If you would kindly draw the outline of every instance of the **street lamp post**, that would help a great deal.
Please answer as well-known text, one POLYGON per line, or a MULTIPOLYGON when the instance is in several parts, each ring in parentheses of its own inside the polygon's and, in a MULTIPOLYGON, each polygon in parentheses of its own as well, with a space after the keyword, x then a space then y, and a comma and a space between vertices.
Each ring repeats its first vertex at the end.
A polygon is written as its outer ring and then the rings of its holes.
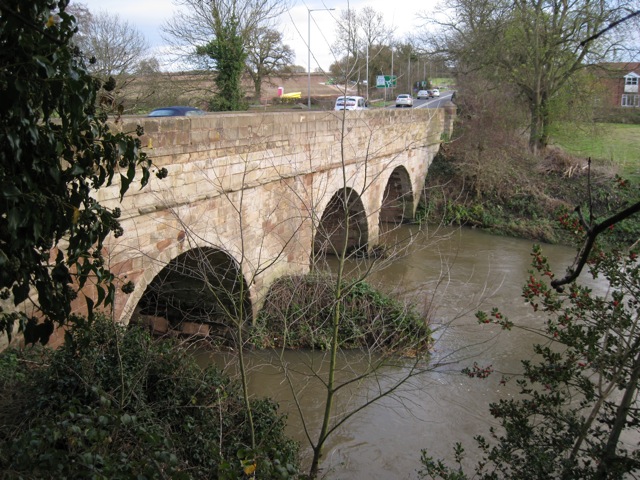
POLYGON ((366 56, 366 100, 368 104, 369 98, 369 87, 368 83, 369 77, 369 44, 367 41, 366 56))
POLYGON ((307 41, 308 47, 308 109, 311 110, 311 99, 310 95, 311 85, 311 59, 310 36, 310 32, 311 12, 316 11, 329 11, 336 10, 333 8, 324 8, 320 9, 308 9, 308 43, 307 41))

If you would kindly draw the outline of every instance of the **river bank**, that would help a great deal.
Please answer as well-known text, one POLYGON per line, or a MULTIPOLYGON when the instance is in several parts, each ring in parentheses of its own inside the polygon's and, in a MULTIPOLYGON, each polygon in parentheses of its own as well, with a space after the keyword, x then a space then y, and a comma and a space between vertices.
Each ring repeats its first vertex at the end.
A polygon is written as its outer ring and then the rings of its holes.
MULTIPOLYGON (((493 234, 533 240, 553 244, 572 245, 571 237, 559 221, 562 216, 575 211, 578 206, 586 217, 605 218, 631 202, 637 202, 637 194, 627 181, 618 176, 616 167, 610 162, 595 160, 590 162, 585 158, 573 156, 556 147, 550 147, 543 157, 526 154, 526 148, 513 148, 495 156, 471 155, 468 146, 463 150, 453 142, 443 146, 430 167, 423 192, 420 217, 430 223, 466 226, 482 229, 493 234)), ((613 244, 630 244, 638 238, 640 231, 640 221, 631 217, 617 227, 608 240, 613 244)))

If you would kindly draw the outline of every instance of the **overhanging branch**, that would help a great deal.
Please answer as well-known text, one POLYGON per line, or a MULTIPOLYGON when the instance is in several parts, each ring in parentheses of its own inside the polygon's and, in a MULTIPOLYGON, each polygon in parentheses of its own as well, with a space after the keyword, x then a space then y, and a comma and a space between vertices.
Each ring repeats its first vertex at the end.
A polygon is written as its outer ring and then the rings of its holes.
POLYGON ((597 236, 612 226, 631 216, 640 211, 640 201, 608 218, 602 222, 590 227, 588 227, 581 214, 580 207, 576 207, 576 211, 580 217, 580 221, 585 227, 587 234, 579 255, 577 265, 575 269, 569 269, 567 274, 563 278, 551 281, 551 286, 558 291, 562 291, 562 286, 574 281, 578 277, 587 261, 594 244, 597 236))
POLYGON ((584 47, 588 43, 596 39, 608 31, 614 28, 618 25, 640 14, 640 10, 631 13, 619 20, 612 23, 607 27, 584 40, 580 43, 580 47, 584 47))

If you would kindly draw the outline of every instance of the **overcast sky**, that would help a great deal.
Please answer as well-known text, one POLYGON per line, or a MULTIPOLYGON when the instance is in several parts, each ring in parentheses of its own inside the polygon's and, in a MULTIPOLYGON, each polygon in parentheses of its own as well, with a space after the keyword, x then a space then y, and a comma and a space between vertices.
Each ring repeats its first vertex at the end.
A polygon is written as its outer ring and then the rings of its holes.
MULTIPOLYGON (((387 25, 395 28, 395 38, 402 40, 407 34, 422 23, 416 14, 427 12, 436 8, 437 0, 356 0, 351 2, 326 0, 294 0, 293 7, 282 17, 282 27, 285 38, 285 43, 294 49, 296 56, 295 63, 306 68, 308 63, 307 37, 310 29, 311 37, 311 68, 313 72, 318 64, 326 71, 334 60, 331 56, 329 46, 334 41, 336 20, 342 10, 346 10, 349 6, 357 11, 368 6, 385 15, 387 25), (336 11, 316 11, 311 13, 312 21, 309 29, 308 22, 308 9, 321 9, 334 7, 336 11)), ((168 19, 177 8, 171 0, 75 0, 86 5, 91 12, 106 11, 112 14, 118 14, 120 18, 131 23, 145 36, 151 47, 160 49, 163 44, 159 27, 168 19)))

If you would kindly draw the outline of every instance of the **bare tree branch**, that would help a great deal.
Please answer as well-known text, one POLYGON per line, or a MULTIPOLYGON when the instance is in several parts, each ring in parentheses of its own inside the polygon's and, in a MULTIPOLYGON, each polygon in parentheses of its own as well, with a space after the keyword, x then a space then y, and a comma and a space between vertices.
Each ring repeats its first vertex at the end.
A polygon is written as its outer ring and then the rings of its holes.
POLYGON ((588 43, 596 39, 610 30, 614 28, 620 24, 636 16, 640 15, 640 10, 638 10, 629 14, 621 19, 612 23, 605 28, 597 32, 581 42, 579 46, 584 46, 588 43))
POLYGON ((579 253, 575 269, 570 267, 567 271, 567 274, 563 278, 551 281, 551 286, 558 291, 563 291, 562 286, 572 282, 579 276, 584 266, 587 262, 590 253, 597 237, 609 228, 627 218, 639 212, 640 212, 640 201, 632 205, 601 222, 591 227, 588 227, 581 214, 579 206, 575 210, 581 218, 581 221, 586 228, 587 234, 583 245, 579 253))

